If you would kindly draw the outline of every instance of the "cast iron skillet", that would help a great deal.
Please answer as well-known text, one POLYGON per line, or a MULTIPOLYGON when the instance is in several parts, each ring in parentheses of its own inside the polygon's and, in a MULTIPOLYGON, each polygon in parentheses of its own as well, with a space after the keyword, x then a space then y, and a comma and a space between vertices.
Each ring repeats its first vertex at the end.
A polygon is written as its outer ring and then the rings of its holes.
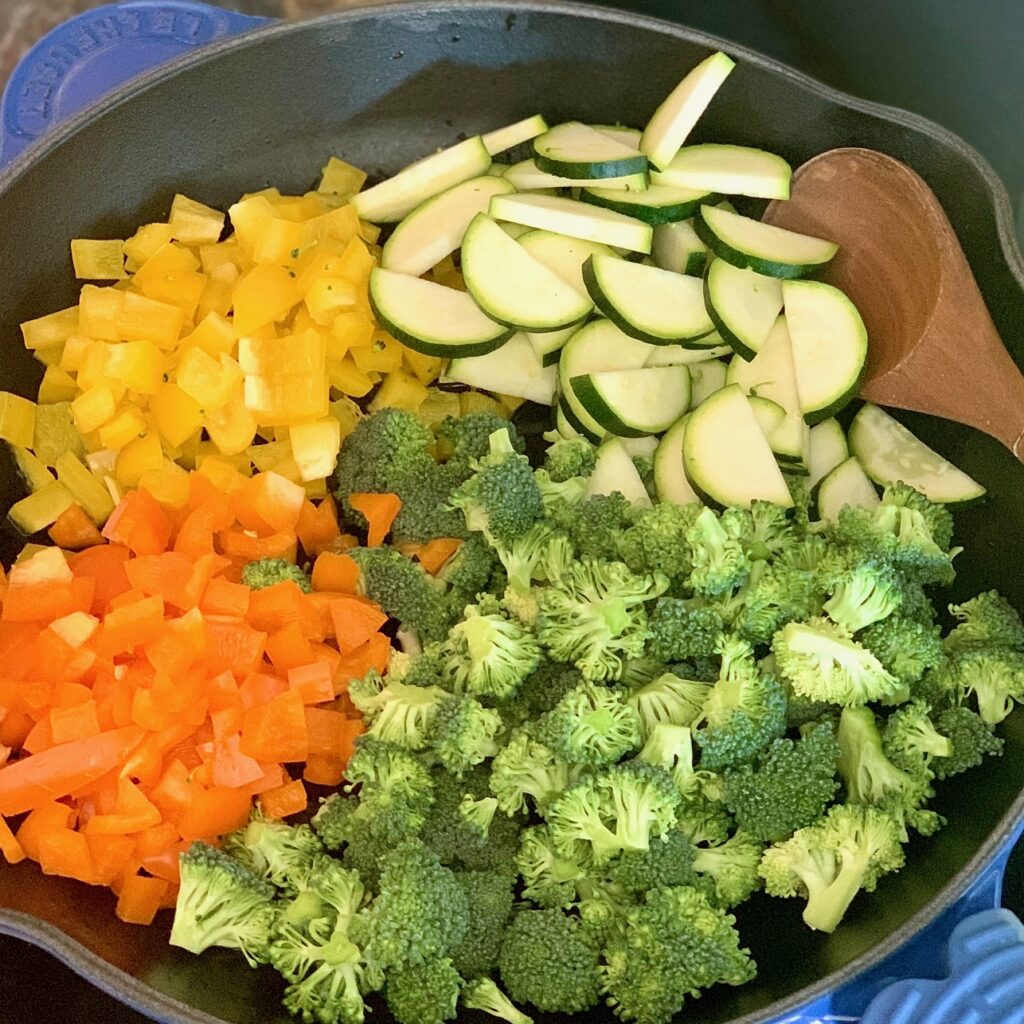
MULTIPOLYGON (((275 25, 212 47, 138 80, 54 132, 0 176, 0 344, 0 387, 31 392, 41 369, 21 347, 18 323, 76 301, 66 246, 70 237, 123 237, 139 223, 163 218, 177 189, 217 206, 270 183, 286 191, 304 190, 332 152, 375 173, 388 173, 437 147, 540 110, 550 117, 641 125, 678 77, 711 49, 725 48, 740 64, 694 137, 769 147, 796 164, 825 149, 848 145, 870 146, 902 158, 924 176, 942 201, 960 237, 997 326, 1019 364, 1024 365, 1024 271, 1004 190, 984 161, 960 140, 919 117, 852 99, 750 51, 665 22, 603 10, 554 4, 457 0, 357 10, 298 25, 275 25)), ((944 786, 938 806, 953 822, 934 838, 913 843, 905 870, 883 882, 874 897, 859 899, 839 931, 830 938, 808 932, 799 922, 800 902, 756 898, 740 909, 739 925, 761 968, 758 981, 741 989, 716 989, 686 1006, 686 1021, 761 1024, 791 1016, 829 990, 852 991, 851 983, 941 916, 1006 849, 1024 812, 1018 781, 1024 774, 1024 724, 1017 715, 1006 722, 1006 757, 944 786)), ((166 946, 164 928, 136 929, 117 923, 108 893, 41 875, 34 864, 0 869, 0 929, 41 945, 112 994, 155 1018, 177 1024, 270 1024, 280 1018, 278 985, 270 973, 249 971, 234 954, 213 952, 197 959, 166 946)), ((909 426, 989 487, 989 501, 960 515, 958 541, 969 549, 953 597, 994 586, 1024 607, 1024 574, 1017 541, 1024 516, 1024 469, 996 441, 956 425, 907 416, 909 426)), ((2 465, 0 479, 9 496, 19 489, 10 465, 2 465)), ((884 966, 867 975, 883 985, 884 966)), ((10 557, 14 541, 7 537, 2 555, 10 557)))

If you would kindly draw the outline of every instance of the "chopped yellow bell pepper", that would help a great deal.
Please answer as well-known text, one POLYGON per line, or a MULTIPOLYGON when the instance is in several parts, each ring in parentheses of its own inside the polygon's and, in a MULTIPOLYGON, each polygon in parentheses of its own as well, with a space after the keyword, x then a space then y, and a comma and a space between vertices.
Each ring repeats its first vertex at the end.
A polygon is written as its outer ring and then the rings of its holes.
POLYGON ((74 306, 22 323, 20 327, 26 349, 33 350, 61 346, 79 330, 79 306, 74 306))
POLYGON ((350 354, 343 359, 328 365, 328 377, 331 387, 336 389, 345 395, 355 398, 363 397, 373 388, 374 382, 367 374, 357 368, 350 354))
POLYGON ((403 360, 403 348, 399 342, 382 330, 375 330, 372 342, 369 346, 352 348, 351 355, 357 367, 365 373, 373 372, 390 373, 399 369, 403 360))
POLYGON ((178 193, 173 200, 169 220, 174 239, 189 245, 196 245, 216 243, 222 233, 226 216, 221 212, 178 193))
POLYGON ((153 424, 162 437, 172 446, 177 447, 181 445, 200 430, 203 417, 199 403, 175 383, 165 383, 150 400, 149 409, 153 424))
POLYGON ((284 268, 279 266, 257 265, 238 282, 234 296, 234 325, 236 333, 240 335, 248 334, 268 324, 283 320, 302 299, 294 280, 284 268))
POLYGON ((67 488, 89 517, 98 525, 102 525, 113 511, 114 503, 107 489, 72 452, 63 452, 56 461, 57 479, 67 488))
POLYGON ((152 395, 159 389, 164 381, 167 364, 165 354, 151 341, 127 341, 119 344, 108 346, 106 356, 106 372, 109 377, 123 384, 128 390, 136 392, 141 395, 152 395))
POLYGON ((71 402, 71 410, 76 429, 83 435, 96 430, 115 416, 117 401, 111 388, 105 384, 95 384, 71 402))
POLYGON ((330 326, 339 313, 356 310, 359 303, 359 290, 356 284, 342 278, 320 278, 312 286, 305 296, 306 307, 314 321, 319 325, 330 326))
POLYGON ((163 246, 170 242, 173 236, 171 225, 164 223, 152 223, 141 226, 134 235, 124 243, 125 265, 127 271, 132 274, 143 265, 163 246))
POLYGON ((248 337, 240 339, 238 350, 239 365, 246 374, 267 377, 290 374, 308 374, 321 376, 325 373, 326 350, 326 339, 315 330, 308 330, 288 337, 267 339, 248 337))
POLYGON ((237 390, 243 378, 242 369, 234 359, 222 353, 215 359, 200 348, 192 347, 185 351, 178 366, 176 377, 179 387, 197 402, 207 416, 223 407, 237 390))
POLYGON ((207 284, 207 277, 198 271, 199 261, 190 250, 172 242, 163 246, 139 268, 132 279, 133 285, 149 298, 180 307, 188 317, 192 315, 207 284))
POLYGON ((307 374, 282 375, 272 377, 245 375, 245 405, 257 419, 260 425, 272 426, 322 418, 328 412, 328 382, 326 377, 307 374))
POLYGON ((298 467, 300 478, 304 482, 327 477, 333 473, 341 443, 341 429, 339 421, 330 415, 315 422, 292 425, 290 432, 290 438, 292 453, 298 467))
POLYGON ((68 373, 56 366, 47 366, 38 391, 38 403, 47 404, 74 400, 78 392, 78 386, 74 378, 68 373))
POLYGON ((61 356, 58 366, 69 373, 77 373, 81 368, 86 350, 93 342, 89 339, 80 335, 72 335, 65 343, 61 350, 61 356))
POLYGON ((211 440, 224 455, 236 455, 246 450, 252 443, 256 433, 257 423, 255 416, 245 407, 242 385, 240 381, 236 393, 220 408, 208 414, 203 421, 203 425, 211 440))
POLYGON ((182 509, 187 505, 190 492, 189 473, 174 462, 164 457, 161 467, 145 472, 139 479, 138 486, 147 491, 162 505, 176 509, 182 509))
POLYGON ((348 200, 362 189, 367 177, 366 173, 337 157, 332 156, 322 170, 322 175, 318 188, 319 192, 333 195, 343 200, 348 200))
POLYGON ((29 400, 8 392, 0 392, 0 439, 22 447, 32 447, 35 432, 36 405, 29 400))
POLYGON ((146 422, 141 411, 135 406, 130 406, 115 414, 109 421, 101 426, 98 431, 99 442, 103 449, 117 452, 142 435, 146 430, 146 422))
POLYGON ((70 248, 75 275, 79 280, 120 280, 126 277, 124 262, 124 240, 72 239, 70 248))
POLYGON ((223 316, 217 313, 211 312, 199 322, 195 329, 181 340, 179 347, 180 354, 192 347, 198 347, 214 358, 218 358, 220 354, 232 355, 236 342, 234 330, 230 322, 223 316))
POLYGON ((385 407, 393 407, 416 412, 427 398, 428 390, 416 378, 400 369, 395 369, 386 378, 370 404, 370 410, 374 412, 385 407))
POLYGON ((275 217, 266 222, 256 241, 253 251, 253 259, 258 264, 292 265, 297 262, 304 247, 308 245, 308 232, 304 223, 279 217, 275 217))
POLYGON ((403 360, 419 381, 424 384, 429 384, 440 376, 444 363, 440 358, 422 354, 407 348, 403 348, 403 360))
POLYGON ((136 488, 145 475, 162 469, 164 458, 158 433, 152 431, 142 436, 137 436, 119 451, 115 465, 115 480, 122 489, 136 488))

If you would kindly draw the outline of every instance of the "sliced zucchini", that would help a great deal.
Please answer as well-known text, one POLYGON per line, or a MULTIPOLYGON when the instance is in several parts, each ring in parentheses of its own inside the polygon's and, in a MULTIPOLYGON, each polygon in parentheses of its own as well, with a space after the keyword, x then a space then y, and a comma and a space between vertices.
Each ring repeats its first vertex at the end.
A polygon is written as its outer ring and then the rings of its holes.
POLYGON ((535 160, 530 159, 514 164, 503 175, 521 191, 533 191, 545 189, 588 187, 597 183, 604 189, 620 192, 642 192, 648 188, 647 176, 642 173, 620 176, 605 179, 581 178, 572 178, 551 174, 538 168, 535 160))
POLYGON ((588 296, 575 290, 533 256, 516 240, 512 239, 486 214, 478 214, 467 229, 461 251, 461 270, 468 290, 482 310, 494 320, 519 329, 540 332, 561 329, 584 319, 594 308, 588 296))
POLYGON ((805 420, 812 425, 833 415, 844 407, 856 394, 864 369, 868 347, 867 333, 859 312, 846 295, 837 288, 821 282, 787 281, 781 286, 796 370, 797 387, 805 420))
POLYGON ((683 449, 686 427, 689 415, 680 418, 663 436, 654 455, 653 464, 653 472, 655 487, 659 501, 682 505, 700 502, 700 498, 690 484, 686 476, 683 461, 683 449))
POLYGON ((486 174, 491 162, 490 155, 481 136, 474 136, 449 148, 429 156, 407 167, 394 176, 354 196, 352 202, 361 219, 377 223, 391 223, 399 221, 423 202, 466 180, 486 174))
POLYGON ((761 429, 770 445, 773 432, 779 427, 786 417, 786 410, 779 404, 767 398, 751 395, 748 400, 761 429))
POLYGON ((650 366, 681 365, 691 365, 717 359, 721 356, 731 354, 733 350, 727 345, 721 344, 721 338, 714 333, 701 339, 701 342, 709 341, 714 343, 709 348, 685 348, 679 345, 667 345, 651 346, 652 352, 645 365, 650 366))
POLYGON ((625 437, 621 438, 623 446, 629 455, 635 460, 639 458, 652 458, 659 444, 659 438, 651 435, 638 437, 625 437))
POLYGON ((664 185, 652 186, 641 192, 621 191, 603 187, 588 186, 583 188, 580 197, 582 201, 628 215, 653 225, 682 221, 693 216, 699 206, 704 203, 713 203, 717 197, 712 193, 702 190, 694 190, 664 185))
POLYGON ((860 461, 868 476, 876 483, 883 486, 900 480, 921 492, 933 502, 947 504, 964 504, 978 500, 985 495, 986 489, 922 442, 903 425, 879 407, 868 403, 855 416, 849 431, 850 450, 860 461))
POLYGON ((780 461, 805 469, 809 458, 809 432, 806 427, 800 402, 791 342, 785 317, 778 317, 758 354, 749 363, 736 355, 727 370, 726 382, 739 384, 748 395, 756 395, 772 400, 785 410, 785 418, 769 437, 769 442, 780 461))
POLYGON ((588 481, 586 496, 606 495, 618 492, 637 508, 651 508, 652 502, 641 477, 632 460, 631 456, 619 438, 610 438, 601 444, 598 450, 595 467, 588 481))
POLYGON ((414 276, 421 276, 460 246, 468 226, 476 215, 487 211, 493 195, 516 192, 516 187, 509 181, 501 177, 481 176, 461 183, 420 205, 399 223, 384 246, 381 257, 381 267, 414 276))
POLYGON ((643 133, 640 148, 656 168, 663 168, 668 165, 684 143, 698 120, 736 64, 731 58, 719 51, 706 58, 686 75, 659 106, 649 121, 643 133))
POLYGON ((28 449, 18 445, 9 445, 11 453, 15 466, 29 491, 36 491, 53 482, 55 478, 45 464, 28 449))
POLYGON ((813 489, 833 469, 849 457, 849 450, 844 430, 835 418, 829 418, 817 424, 809 430, 809 455, 808 462, 809 486, 813 489))
POLYGON ((548 130, 547 122, 542 115, 536 114, 483 135, 482 140, 489 154, 493 156, 526 142, 530 141, 548 130))
POLYGON ((610 320, 598 319, 584 326, 571 337, 563 349, 559 363, 559 391, 567 415, 574 428, 594 440, 599 440, 607 432, 586 410, 579 401, 570 384, 573 377, 596 372, 644 367, 652 346, 625 335, 610 320))
POLYGON ((683 444, 684 464, 687 477, 696 492, 703 498, 724 506, 736 505, 748 508, 754 500, 765 500, 786 508, 793 504, 788 487, 748 400, 739 385, 728 385, 712 395, 689 415, 683 444))
POLYGON ((397 339, 410 348, 423 354, 445 358, 482 355, 500 348, 513 335, 514 330, 489 318, 478 307, 470 294, 418 278, 375 267, 370 273, 369 298, 375 315, 381 324, 397 339))
POLYGON ((591 125, 595 130, 633 149, 639 150, 642 134, 642 130, 616 125, 591 125))
POLYGON ((524 225, 508 223, 503 223, 501 226, 503 231, 512 238, 516 239, 528 233, 534 229, 524 225))
POLYGON ((817 495, 817 508, 820 519, 831 522, 837 522, 842 508, 849 506, 870 509, 880 505, 880 499, 871 481, 855 456, 851 456, 835 467, 821 480, 817 495))
POLYGON ((707 248, 697 235, 693 227, 692 219, 673 223, 659 224, 653 229, 652 252, 656 265, 666 270, 698 277, 702 277, 706 265, 708 252, 707 248))
POLYGON ((663 432, 688 409, 690 398, 689 372, 684 365, 597 372, 575 376, 570 379, 570 385, 585 410, 609 432, 620 437, 640 437, 663 432))
POLYGON ((602 179, 647 172, 647 157, 638 150, 612 137, 578 121, 571 121, 556 126, 534 139, 533 146, 538 169, 546 172, 570 178, 602 179))
POLYGON ((587 290, 582 271, 583 265, 589 257, 598 255, 614 257, 613 249, 599 243, 571 237, 544 230, 532 229, 520 237, 520 243, 528 252, 581 294, 586 294, 587 290))
POLYGON ((518 194, 494 196, 491 203, 490 216, 498 220, 509 221, 626 249, 646 254, 650 252, 653 227, 638 220, 612 211, 591 206, 578 201, 555 196, 518 194))
POLYGON ((534 352, 544 366, 554 366, 558 362, 561 350, 574 333, 580 328, 575 324, 561 330, 538 333, 525 333, 534 352))
POLYGON ((597 307, 626 334, 652 344, 686 344, 688 340, 703 338, 715 329, 705 307, 701 283, 698 279, 610 256, 595 255, 588 258, 583 267, 583 277, 587 290, 597 307))
POLYGON ((701 206, 694 217, 694 227, 698 236, 718 257, 742 269, 749 269, 768 276, 786 279, 804 277, 832 259, 838 249, 835 243, 763 223, 720 207, 701 206))
POLYGON ((516 334, 501 348, 485 355, 453 359, 446 375, 447 379, 485 390, 518 397, 547 406, 554 405, 557 382, 557 366, 544 366, 525 334, 516 334))
POLYGON ((562 403, 557 403, 555 411, 555 427, 558 434, 562 437, 568 439, 586 436, 571 424, 565 413, 562 403))
POLYGON ((725 387, 727 369, 726 364, 717 359, 710 359, 705 361, 694 364, 689 367, 691 378, 691 410, 697 408, 713 394, 725 387))
POLYGON ((64 484, 52 479, 50 482, 12 505, 7 514, 9 520, 18 531, 25 536, 30 536, 53 525, 60 516, 75 503, 74 497, 64 484))
POLYGON ((503 177, 506 171, 510 168, 509 164, 496 161, 492 161, 488 173, 490 176, 499 177, 503 177))
POLYGON ((783 306, 782 288, 778 280, 752 271, 738 268, 723 260, 717 258, 708 266, 704 277, 703 294, 710 318, 718 332, 742 358, 749 360, 755 356, 765 342, 783 306))
POLYGON ((750 147, 716 144, 705 144, 683 147, 666 167, 652 173, 651 183, 732 195, 740 195, 757 198, 785 200, 789 198, 792 169, 784 159, 774 154, 750 147))
POLYGON ((115 504, 106 487, 86 466, 77 456, 67 450, 56 459, 55 466, 58 481, 69 491, 76 502, 96 525, 102 526, 114 510, 115 504))

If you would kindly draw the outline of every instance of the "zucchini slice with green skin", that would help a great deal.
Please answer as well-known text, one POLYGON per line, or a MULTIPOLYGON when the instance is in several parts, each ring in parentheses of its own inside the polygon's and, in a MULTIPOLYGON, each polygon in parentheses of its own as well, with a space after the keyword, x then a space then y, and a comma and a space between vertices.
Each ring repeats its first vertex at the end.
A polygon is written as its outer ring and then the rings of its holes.
POLYGON ((809 432, 804 421, 798 390, 792 346, 785 317, 778 317, 762 347, 753 360, 747 362, 736 355, 727 370, 726 382, 739 384, 747 395, 757 395, 777 403, 785 411, 785 418, 769 437, 769 442, 779 460, 802 469, 806 467, 809 456, 809 432))
POLYGON ((555 126, 533 140, 533 148, 538 168, 543 171, 568 178, 604 179, 647 172, 647 158, 643 153, 581 122, 571 121, 555 126))
POLYGON ((525 334, 516 334, 501 348, 485 355, 453 359, 446 374, 447 379, 490 391, 518 397, 543 405, 553 406, 557 384, 557 367, 543 365, 525 334))
POLYGON ((615 190, 604 187, 587 186, 583 188, 580 197, 582 201, 631 216, 653 225, 682 221, 691 218, 701 204, 712 203, 718 198, 715 194, 702 190, 694 190, 664 185, 651 185, 641 192, 615 190))
POLYGON ((636 508, 648 508, 653 505, 642 479, 621 439, 614 437, 603 442, 597 451, 596 464, 587 484, 586 496, 609 495, 616 492, 620 493, 636 508))
POLYGON ((466 231, 461 250, 461 270, 469 293, 487 315, 500 323, 535 333, 561 329, 585 319, 593 307, 589 297, 575 290, 533 256, 516 240, 511 239, 487 214, 477 214, 466 231))
POLYGON ((491 164, 491 157, 481 136, 474 136, 449 148, 429 156, 407 167, 394 176, 354 196, 352 202, 361 219, 377 223, 393 223, 399 221, 423 202, 466 180, 486 174, 491 164))
POLYGON ((697 235, 714 254, 734 266, 781 279, 799 278, 811 273, 830 261, 838 250, 837 244, 822 239, 794 232, 745 217, 721 207, 701 206, 694 216, 694 227, 697 235))
POLYGON ((538 168, 535 160, 527 159, 511 166, 503 175, 521 191, 534 191, 544 189, 569 188, 581 188, 599 184, 605 189, 619 193, 644 192, 648 187, 646 174, 640 173, 604 179, 583 178, 579 179, 550 174, 538 168))
POLYGON ((18 445, 8 444, 16 470, 30 492, 36 491, 54 482, 55 478, 45 464, 27 448, 18 445))
POLYGON ((777 279, 739 268, 721 259, 716 259, 706 269, 703 284, 703 295, 709 316, 718 332, 743 359, 751 360, 763 346, 783 306, 782 287, 777 279))
POLYGON ((515 186, 503 177, 481 176, 461 183, 420 205, 399 223, 382 249, 381 264, 384 268, 419 277, 461 246, 468 225, 477 214, 486 212, 493 195, 516 192, 515 186))
POLYGON ((13 504, 7 512, 7 519, 23 536, 28 537, 53 525, 66 510, 76 503, 74 497, 64 484, 52 479, 51 481, 13 504))
POLYGON ((836 418, 829 418, 810 428, 809 435, 808 482, 812 491, 826 475, 849 457, 849 449, 845 433, 836 418))
POLYGON ((724 506, 735 505, 748 508, 754 500, 766 500, 783 507, 791 507, 793 503, 788 487, 748 400, 739 385, 728 385, 712 395, 690 414, 683 443, 684 464, 687 477, 696 492, 705 500, 724 506))
POLYGON ((537 358, 541 360, 542 366, 556 366, 560 357, 561 350, 574 333, 580 328, 575 324, 561 330, 538 333, 525 333, 537 358))
POLYGON ((986 494, 985 488, 921 441, 896 419, 877 406, 867 403, 858 411, 849 429, 849 449, 860 461, 869 478, 881 486, 901 481, 923 493, 930 501, 950 505, 961 505, 977 501, 986 494))
POLYGON ((774 154, 750 147, 716 144, 701 144, 682 148, 667 166, 651 174, 652 184, 666 185, 730 195, 740 195, 757 198, 785 200, 789 198, 792 169, 784 159, 774 154))
POLYGON ((496 196, 491 200, 490 216, 498 220, 507 221, 646 254, 650 252, 653 227, 637 219, 570 199, 551 195, 518 194, 496 196))
POLYGON ((652 458, 659 444, 659 438, 651 435, 641 437, 621 438, 623 446, 627 452, 634 460, 638 458, 652 458))
POLYGON ((849 506, 870 509, 880 505, 880 499, 871 481, 855 456, 851 456, 835 467, 821 480, 817 495, 817 506, 819 518, 829 522, 837 522, 842 508, 849 506))
POLYGON ((677 222, 661 224, 654 227, 652 243, 652 255, 657 266, 665 270, 697 277, 703 277, 707 263, 708 249, 697 235, 691 219, 677 222))
POLYGON ((512 238, 517 239, 535 229, 524 225, 507 223, 501 223, 502 230, 512 238))
POLYGON ((555 428, 557 432, 562 438, 572 439, 586 436, 574 427, 570 422, 565 413, 563 403, 558 403, 555 408, 555 428))
POLYGON ((583 278, 587 289, 596 306, 626 334, 652 344, 687 344, 688 340, 701 338, 714 331, 714 325, 705 307, 701 282, 697 279, 611 256, 596 255, 588 258, 583 266, 583 278))
POLYGON ((686 476, 683 461, 683 448, 686 428, 689 416, 684 414, 663 436, 653 457, 653 473, 656 492, 660 502, 682 505, 700 502, 700 498, 690 484, 686 476))
POLYGON ((470 294, 428 281, 380 268, 374 268, 370 273, 369 296, 374 314, 383 327, 409 348, 426 355, 448 358, 483 355, 499 348, 513 335, 514 330, 493 320, 480 310, 470 294))
POLYGON ((689 365, 701 363, 727 355, 733 354, 731 348, 721 343, 722 339, 714 332, 700 339, 701 343, 708 343, 708 348, 686 347, 679 345, 666 345, 652 346, 652 353, 645 365, 650 366, 689 365))
POLYGON ((520 243, 528 252, 581 294, 586 294, 587 290, 583 275, 583 264, 592 256, 607 256, 615 259, 615 253, 611 248, 602 244, 538 229, 531 229, 520 237, 520 243))
POLYGON ((618 125, 590 125, 593 129, 635 150, 639 150, 642 134, 641 130, 618 125))
POLYGON ((529 141, 546 132, 549 126, 543 116, 538 113, 514 123, 482 135, 483 142, 489 154, 493 156, 529 141))
POLYGON ((596 432, 586 427, 578 417, 576 413, 560 390, 556 414, 562 418, 569 430, 573 431, 574 435, 584 437, 593 444, 599 443, 605 435, 603 430, 596 432))
POLYGON ((767 398, 751 395, 748 400, 761 429, 770 445, 772 434, 786 418, 786 410, 779 404, 767 398))
POLYGON ((570 384, 577 398, 590 415, 610 433, 622 437, 636 438, 663 432, 688 409, 690 397, 689 373, 685 365, 596 372, 571 377, 570 384))
POLYGON ((720 51, 711 55, 691 70, 662 102, 650 119, 643 133, 640 148, 655 168, 663 168, 669 164, 686 140, 696 123, 734 67, 736 62, 720 51))
POLYGON ((570 338, 563 349, 558 367, 560 397, 566 408, 566 413, 573 427, 590 438, 599 440, 607 432, 586 410, 575 395, 571 383, 573 377, 589 373, 644 367, 652 347, 626 335, 607 319, 597 319, 585 325, 570 338))
POLYGON ((864 368, 868 349, 867 332, 859 313, 849 298, 837 288, 821 282, 803 281, 786 281, 781 287, 796 371, 797 387, 805 420, 812 425, 835 414, 847 405, 857 392, 864 368))
POLYGON ((691 380, 691 410, 697 408, 712 395, 726 386, 727 365, 719 359, 709 359, 689 366, 691 380))

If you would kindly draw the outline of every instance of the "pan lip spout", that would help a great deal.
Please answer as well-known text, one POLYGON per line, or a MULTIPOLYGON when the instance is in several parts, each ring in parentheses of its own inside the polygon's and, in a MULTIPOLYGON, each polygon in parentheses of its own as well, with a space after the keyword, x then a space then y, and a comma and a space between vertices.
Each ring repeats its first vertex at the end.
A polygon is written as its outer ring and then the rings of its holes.
MULTIPOLYGON (((323 33, 326 42, 344 46, 345 31, 371 20, 428 27, 439 21, 462 17, 476 20, 513 17, 572 18, 645 31, 727 53, 829 103, 924 136, 972 167, 994 217, 1000 255, 1024 294, 1024 259, 1015 233, 1012 203, 1005 187, 985 158, 958 136, 921 115, 854 97, 820 82, 750 48, 675 23, 644 15, 558 0, 403 0, 373 4, 371 0, 362 1, 370 4, 300 22, 277 22, 211 43, 128 82, 51 130, 0 171, 0 198, 68 140, 134 96, 226 54, 258 48, 268 39, 304 33, 323 33)), ((735 1018, 732 1024, 767 1024, 782 1020, 842 987, 909 942, 966 893, 987 868, 993 867, 1024 820, 1024 796, 1022 792, 967 863, 936 892, 932 899, 885 938, 840 967, 807 986, 764 1007, 735 1018)), ((103 959, 54 925, 26 913, 0 908, 0 932, 40 947, 105 992, 134 1009, 166 1024, 225 1024, 222 1020, 192 1007, 103 959)))

